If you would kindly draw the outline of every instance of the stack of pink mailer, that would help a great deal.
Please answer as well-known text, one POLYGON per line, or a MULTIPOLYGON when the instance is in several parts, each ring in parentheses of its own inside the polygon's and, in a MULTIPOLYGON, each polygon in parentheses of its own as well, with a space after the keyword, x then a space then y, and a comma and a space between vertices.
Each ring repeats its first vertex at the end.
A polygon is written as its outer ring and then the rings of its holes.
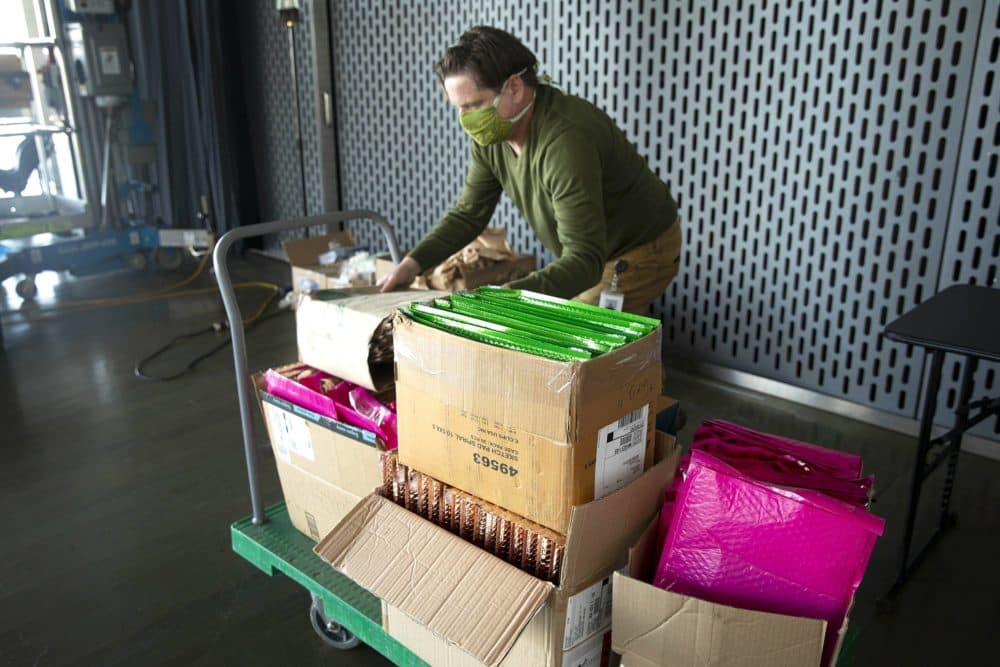
POLYGON ((835 648, 837 637, 865 571, 876 540, 883 532, 884 520, 868 512, 874 477, 863 475, 860 457, 758 432, 722 420, 703 423, 694 436, 691 454, 682 464, 682 472, 666 495, 659 528, 663 546, 653 584, 683 594, 736 607, 827 620, 828 626, 823 658, 826 665, 835 648))

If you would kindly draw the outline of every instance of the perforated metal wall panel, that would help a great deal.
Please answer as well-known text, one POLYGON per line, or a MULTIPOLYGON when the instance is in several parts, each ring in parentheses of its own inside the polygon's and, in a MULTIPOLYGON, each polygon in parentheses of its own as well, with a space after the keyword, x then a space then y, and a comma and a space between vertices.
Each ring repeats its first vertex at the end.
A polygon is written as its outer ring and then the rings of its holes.
POLYGON ((883 342, 879 335, 885 324, 935 292, 974 50, 980 3, 818 2, 806 1, 778 3, 737 2, 673 4, 656 44, 667 64, 662 92, 652 91, 666 139, 661 158, 653 157, 679 196, 688 231, 683 274, 660 305, 674 350, 890 411, 913 414, 920 389, 922 356, 883 342))
MULTIPOLYGON (((948 217, 961 153, 972 157, 973 145, 960 141, 970 85, 979 91, 994 79, 981 71, 997 65, 976 48, 984 1, 839 1, 825 0, 640 2, 472 2, 446 9, 419 3, 333 1, 332 14, 343 205, 379 209, 397 225, 403 247, 411 247, 430 229, 461 189, 470 144, 433 78, 432 63, 463 30, 478 23, 496 24, 520 36, 564 90, 591 100, 615 118, 680 202, 685 240, 682 273, 653 310, 665 319, 667 344, 673 353, 738 369, 907 416, 915 415, 922 380, 923 354, 879 339, 884 325, 938 290, 943 256, 968 261, 970 230, 962 248, 948 217)), ((996 203, 983 205, 994 147, 981 153, 979 173, 968 224, 975 227, 984 208, 986 225, 996 225, 996 203)), ((540 253, 529 227, 505 199, 493 222, 508 227, 518 250, 540 253)), ((976 238, 983 255, 998 254, 992 240, 976 238)), ((995 119, 979 131, 992 141, 995 119)))
MULTIPOLYGON (((291 73, 288 30, 275 8, 273 0, 250 0, 241 19, 241 37, 245 38, 242 50, 246 58, 245 80, 251 126, 255 139, 255 165, 262 220, 275 220, 301 216, 303 207, 300 162, 296 140, 295 109, 291 73)), ((302 2, 301 20, 295 28, 297 65, 303 137, 307 211, 310 215, 324 211, 324 186, 320 130, 316 120, 319 113, 316 58, 330 59, 328 54, 317 51, 313 31, 313 1, 302 2)), ((325 12, 321 12, 325 31, 325 12)))
MULTIPOLYGON (((958 283, 1000 286, 1000 180, 997 175, 1000 158, 1000 63, 1000 2, 987 2, 978 41, 977 55, 964 124, 958 174, 952 199, 950 220, 939 282, 939 289, 958 283)), ((946 358, 938 411, 954 409, 958 394, 961 374, 961 359, 950 355, 946 358)), ((1000 393, 1000 364, 979 364, 975 398, 984 394, 995 395, 1000 393)), ((995 437, 1000 433, 1000 420, 993 420, 979 426, 973 433, 995 437)))

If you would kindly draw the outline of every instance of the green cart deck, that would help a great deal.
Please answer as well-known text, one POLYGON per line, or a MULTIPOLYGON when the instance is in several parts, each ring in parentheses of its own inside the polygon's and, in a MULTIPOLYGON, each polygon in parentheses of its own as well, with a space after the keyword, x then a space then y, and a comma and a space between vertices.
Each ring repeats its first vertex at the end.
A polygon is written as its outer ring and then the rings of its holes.
MULTIPOLYGON (((403 666, 426 666, 424 662, 388 635, 381 626, 381 605, 378 598, 334 570, 313 552, 313 543, 292 526, 284 502, 266 509, 267 523, 256 527, 249 517, 236 522, 231 527, 232 545, 235 552, 270 576, 277 570, 319 597, 323 602, 327 616, 348 629, 363 642, 396 664, 403 666)), ((849 667, 853 664, 858 632, 856 627, 849 627, 836 667, 849 667)))
POLYGON ((381 626, 381 605, 378 598, 334 570, 313 552, 314 543, 297 531, 291 524, 285 504, 281 503, 266 509, 267 523, 255 526, 249 517, 236 522, 231 527, 232 546, 234 551, 268 575, 280 572, 302 586, 322 600, 326 615, 353 633, 363 642, 396 664, 403 666, 426 666, 424 662, 388 635, 381 626))

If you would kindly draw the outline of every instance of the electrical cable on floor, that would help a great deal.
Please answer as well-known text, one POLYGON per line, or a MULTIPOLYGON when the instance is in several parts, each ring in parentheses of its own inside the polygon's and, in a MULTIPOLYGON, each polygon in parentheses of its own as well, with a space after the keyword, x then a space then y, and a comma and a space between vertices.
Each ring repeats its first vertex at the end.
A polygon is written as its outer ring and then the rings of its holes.
MULTIPOLYGON (((225 348, 231 343, 231 336, 227 333, 225 339, 207 351, 194 357, 180 370, 167 375, 159 376, 150 375, 143 370, 144 366, 171 349, 181 341, 197 338, 207 333, 217 333, 228 332, 228 323, 224 320, 189 333, 178 335, 152 353, 135 362, 134 373, 139 379, 158 381, 170 381, 181 377, 194 370, 198 364, 225 348)), ((276 295, 272 293, 251 317, 244 319, 243 326, 248 333, 255 325, 291 311, 287 309, 282 308, 265 316, 266 310, 273 302, 276 295)))
MULTIPOLYGON (((137 304, 166 299, 213 294, 217 294, 219 290, 216 286, 179 290, 195 281, 201 275, 211 258, 211 253, 205 253, 192 273, 177 283, 139 294, 111 297, 65 301, 27 312, 20 310, 0 310, 0 322, 21 323, 53 320, 65 314, 73 314, 102 308, 137 304)), ((210 332, 221 333, 228 330, 228 323, 224 320, 193 332, 177 336, 151 354, 137 361, 134 367, 134 374, 141 379, 164 381, 173 380, 194 370, 198 364, 229 345, 232 338, 227 334, 225 340, 189 361, 183 369, 165 376, 152 376, 145 373, 143 367, 184 340, 196 338, 210 332)), ((248 330, 258 323, 287 312, 284 308, 264 317, 264 313, 281 293, 281 288, 277 284, 261 281, 245 281, 233 284, 233 289, 263 289, 271 291, 263 303, 250 317, 244 319, 243 326, 248 330)))
MULTIPOLYGON (((65 301, 26 312, 21 310, 0 310, 0 320, 12 323, 19 323, 51 320, 64 313, 73 313, 108 307, 131 305, 169 298, 175 298, 218 293, 217 286, 176 291, 196 280, 203 272, 212 256, 206 252, 193 273, 175 284, 154 290, 133 295, 65 301)), ((272 291, 271 300, 280 292, 280 287, 272 283, 260 281, 245 281, 233 285, 233 289, 267 289, 272 291)))

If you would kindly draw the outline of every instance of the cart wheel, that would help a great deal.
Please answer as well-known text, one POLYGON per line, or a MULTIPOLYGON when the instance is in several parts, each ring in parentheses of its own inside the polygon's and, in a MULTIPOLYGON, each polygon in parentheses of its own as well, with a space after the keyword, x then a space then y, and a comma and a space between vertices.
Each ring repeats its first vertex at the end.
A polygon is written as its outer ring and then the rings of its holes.
POLYGON ((26 301, 30 301, 34 299, 37 294, 37 287, 33 277, 28 276, 18 282, 15 287, 16 294, 26 301))
POLYGON ((148 257, 142 252, 137 251, 128 256, 127 261, 129 268, 135 271, 144 271, 148 265, 148 257))
POLYGON ((161 247, 156 249, 154 256, 155 263, 159 269, 170 271, 174 271, 180 268, 183 262, 184 256, 182 249, 174 247, 161 247))
POLYGON ((333 621, 328 619, 318 603, 314 602, 310 608, 310 621, 317 635, 328 645, 341 650, 348 650, 357 647, 360 643, 359 639, 347 629, 333 621))

